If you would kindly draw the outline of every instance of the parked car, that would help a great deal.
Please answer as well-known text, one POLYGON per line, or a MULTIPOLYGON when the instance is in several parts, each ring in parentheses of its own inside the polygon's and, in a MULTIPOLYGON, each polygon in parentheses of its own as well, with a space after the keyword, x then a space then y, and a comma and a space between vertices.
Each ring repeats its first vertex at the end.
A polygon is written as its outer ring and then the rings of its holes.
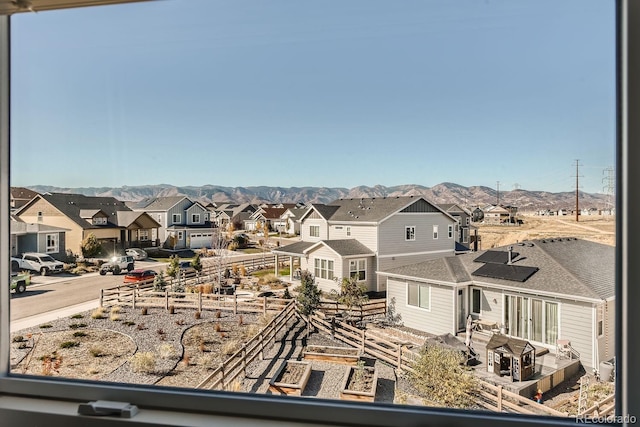
POLYGON ((114 275, 120 274, 121 271, 132 271, 134 268, 134 264, 135 262, 133 256, 115 256, 111 258, 107 263, 102 264, 99 271, 100 275, 104 275, 111 271, 114 275))
POLYGON ((12 271, 29 270, 38 272, 42 275, 46 275, 50 273, 55 273, 62 272, 65 264, 55 259, 47 254, 31 252, 23 254, 21 257, 11 258, 11 267, 12 271))
POLYGON ((126 254, 126 255, 131 256, 136 260, 143 260, 147 258, 148 256, 147 252, 142 249, 138 248, 130 248, 125 250, 126 254))
POLYGON ((188 276, 193 276, 197 273, 196 272, 195 268, 191 265, 191 261, 181 261, 179 267, 180 265, 180 272, 181 276, 185 276, 190 277, 188 276))
POLYGON ((154 279, 157 274, 156 272, 152 270, 135 269, 125 274, 123 282, 126 283, 134 283, 145 282, 154 280, 154 279))
POLYGON ((25 292, 26 288, 31 282, 31 274, 24 272, 22 273, 11 273, 11 284, 10 286, 11 290, 15 290, 15 292, 19 294, 25 292))

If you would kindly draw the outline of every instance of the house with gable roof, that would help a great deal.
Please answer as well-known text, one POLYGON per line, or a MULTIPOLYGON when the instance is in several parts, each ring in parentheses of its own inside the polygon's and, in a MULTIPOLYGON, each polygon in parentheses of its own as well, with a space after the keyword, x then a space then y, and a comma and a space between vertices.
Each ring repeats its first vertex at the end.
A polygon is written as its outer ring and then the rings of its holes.
POLYGON ((161 225, 153 239, 158 239, 160 245, 172 249, 183 249, 187 248, 194 249, 205 247, 211 247, 216 227, 211 223, 211 212, 202 203, 190 200, 187 196, 171 196, 167 197, 155 197, 127 204, 135 211, 147 213, 161 225))
MULTIPOLYGON (((339 199, 327 204, 312 204, 300 219, 300 231, 301 241, 272 250, 276 257, 276 266, 282 257, 288 258, 291 265, 298 265, 301 270, 308 270, 313 274, 321 290, 326 291, 338 288, 337 280, 346 277, 358 277, 366 286, 369 291, 384 291, 384 283, 379 283, 374 271, 409 264, 429 259, 453 255, 455 250, 455 219, 421 196, 339 199)), ((292 281, 295 268, 291 268, 290 277, 292 281)))
POLYGON ((46 225, 65 229, 64 237, 65 241, 64 247, 76 254, 81 253, 81 242, 92 233, 103 244, 104 252, 109 253, 131 247, 145 247, 151 244, 150 237, 159 225, 154 219, 144 212, 134 212, 122 202, 112 197, 94 197, 77 194, 53 193, 39 194, 14 214, 23 222, 46 225))
POLYGON ((553 239, 535 240, 478 252, 436 259, 399 267, 377 270, 379 281, 386 283, 388 305, 392 305, 405 326, 438 335, 448 333, 455 334, 465 330, 466 316, 470 314, 478 325, 494 325, 488 328, 496 331, 502 329, 507 335, 529 341, 536 347, 544 347, 556 352, 558 340, 567 340, 570 344, 573 357, 577 357, 587 369, 597 368, 602 361, 608 361, 614 357, 615 343, 615 247, 574 238, 553 239))

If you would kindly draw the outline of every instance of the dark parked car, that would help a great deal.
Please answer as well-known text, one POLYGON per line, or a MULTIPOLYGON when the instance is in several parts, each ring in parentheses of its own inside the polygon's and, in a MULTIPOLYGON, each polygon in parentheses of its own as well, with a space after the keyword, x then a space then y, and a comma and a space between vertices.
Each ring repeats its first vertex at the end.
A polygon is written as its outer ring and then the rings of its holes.
POLYGON ((154 279, 157 273, 152 270, 148 270, 136 269, 127 273, 124 278, 124 283, 134 283, 145 282, 150 281, 154 279))

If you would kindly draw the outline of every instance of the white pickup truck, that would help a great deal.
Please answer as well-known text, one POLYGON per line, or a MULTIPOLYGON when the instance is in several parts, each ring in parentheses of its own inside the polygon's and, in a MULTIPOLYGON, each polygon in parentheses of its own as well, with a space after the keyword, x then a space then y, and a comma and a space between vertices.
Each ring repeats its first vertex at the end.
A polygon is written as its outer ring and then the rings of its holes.
POLYGON ((56 260, 49 255, 40 253, 25 253, 20 257, 11 257, 11 267, 12 271, 16 271, 27 270, 39 272, 42 275, 46 275, 50 273, 58 273, 63 271, 64 265, 62 262, 56 260))

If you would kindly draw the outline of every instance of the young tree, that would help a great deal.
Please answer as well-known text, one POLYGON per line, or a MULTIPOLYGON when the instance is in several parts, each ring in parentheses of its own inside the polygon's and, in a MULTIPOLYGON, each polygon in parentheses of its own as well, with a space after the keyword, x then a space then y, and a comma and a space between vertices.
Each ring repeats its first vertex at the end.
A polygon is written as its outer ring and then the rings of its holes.
POLYGON ((176 278, 179 283, 180 261, 178 256, 174 254, 170 257, 170 261, 169 265, 166 270, 166 275, 172 278, 172 290, 175 291, 176 285, 176 278))
POLYGON ((348 278, 342 278, 340 285, 340 293, 338 297, 338 301, 339 303, 347 306, 348 310, 348 319, 352 321, 354 317, 352 311, 353 307, 360 307, 368 300, 368 296, 366 295, 367 289, 365 284, 356 277, 350 277, 348 278))
POLYGON ((419 360, 412 366, 415 372, 411 374, 410 380, 430 404, 452 408, 473 408, 476 404, 479 387, 477 378, 473 374, 471 369, 465 365, 466 358, 464 354, 457 350, 433 344, 427 344, 421 352, 419 360))
POLYGON ((307 335, 309 334, 310 324, 310 317, 315 311, 319 305, 321 292, 318 287, 313 276, 309 271, 306 270, 301 273, 301 285, 296 289, 298 293, 296 297, 297 308, 300 313, 307 318, 307 335))
POLYGON ((155 277, 154 279, 153 286, 154 291, 159 292, 160 292, 164 291, 166 287, 166 283, 163 270, 162 272, 161 270, 155 277))
POLYGON ((200 252, 196 252, 196 253, 190 264, 194 269, 196 272, 196 280, 199 284, 200 279, 200 275, 203 268, 203 266, 201 260, 201 256, 200 252))
POLYGON ((83 257, 87 258, 91 258, 96 256, 100 254, 102 248, 100 243, 94 234, 90 233, 81 243, 81 249, 83 257))

